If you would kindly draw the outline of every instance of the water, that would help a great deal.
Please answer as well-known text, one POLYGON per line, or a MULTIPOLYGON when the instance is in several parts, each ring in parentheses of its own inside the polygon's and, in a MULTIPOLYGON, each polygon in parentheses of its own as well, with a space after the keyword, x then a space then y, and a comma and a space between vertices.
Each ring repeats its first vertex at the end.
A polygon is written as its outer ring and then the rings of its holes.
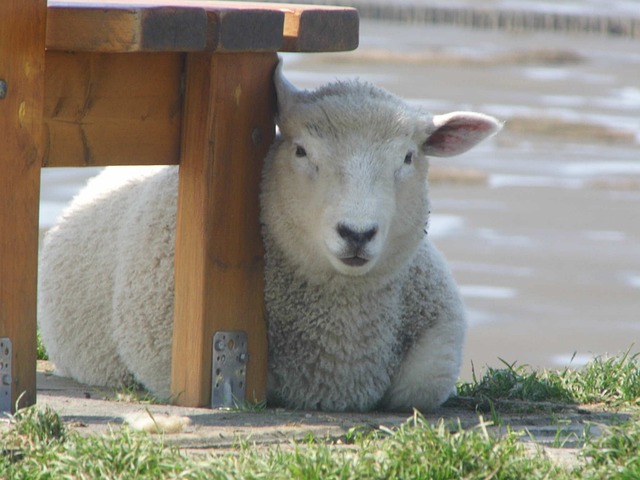
MULTIPOLYGON (((583 364, 595 355, 624 351, 640 340, 640 42, 628 39, 549 33, 512 33, 362 21, 361 46, 356 52, 340 54, 285 55, 285 72, 294 84, 307 89, 335 79, 358 77, 372 81, 435 113, 466 109, 492 114, 507 122, 500 135, 461 157, 433 160, 434 170, 444 166, 477 173, 480 180, 472 182, 438 182, 432 185, 433 217, 428 232, 449 260, 466 302, 470 321, 463 376, 470 379, 473 364, 478 372, 486 365, 501 366, 501 360, 551 368, 583 364)), ((93 170, 44 170, 41 225, 46 229, 93 170)))
POLYGON ((79 191, 89 178, 98 174, 103 169, 94 167, 88 168, 60 168, 42 169, 41 179, 40 230, 45 230, 52 227, 57 219, 68 205, 70 201, 79 191))

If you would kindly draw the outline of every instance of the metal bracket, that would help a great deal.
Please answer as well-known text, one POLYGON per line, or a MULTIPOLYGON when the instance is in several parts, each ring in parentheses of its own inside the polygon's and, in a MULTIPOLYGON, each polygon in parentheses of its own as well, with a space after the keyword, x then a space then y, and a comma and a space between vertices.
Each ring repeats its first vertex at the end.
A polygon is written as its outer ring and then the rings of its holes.
POLYGON ((12 341, 7 337, 2 337, 0 340, 0 412, 11 412, 12 406, 12 341))
POLYGON ((248 361, 247 336, 244 331, 217 331, 213 337, 213 357, 211 403, 212 408, 229 407, 234 407, 244 403, 246 387, 246 365, 248 361))

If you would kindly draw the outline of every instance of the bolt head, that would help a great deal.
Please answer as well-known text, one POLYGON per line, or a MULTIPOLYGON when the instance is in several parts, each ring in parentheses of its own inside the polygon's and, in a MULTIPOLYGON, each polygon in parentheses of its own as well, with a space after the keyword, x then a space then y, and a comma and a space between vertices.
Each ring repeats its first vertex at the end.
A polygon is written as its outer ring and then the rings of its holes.
POLYGON ((263 138, 263 134, 261 129, 257 127, 253 129, 251 136, 253 144, 257 146, 258 145, 262 143, 263 138))

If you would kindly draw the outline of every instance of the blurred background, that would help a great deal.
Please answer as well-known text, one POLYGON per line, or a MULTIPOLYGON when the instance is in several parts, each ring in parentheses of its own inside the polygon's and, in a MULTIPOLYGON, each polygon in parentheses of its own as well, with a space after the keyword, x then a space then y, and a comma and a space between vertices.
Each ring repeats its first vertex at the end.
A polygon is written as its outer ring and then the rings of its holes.
MULTIPOLYGON (((414 1, 377 5, 374 0, 324 2, 358 6, 361 13, 360 47, 355 52, 328 54, 285 54, 285 73, 296 86, 309 89, 330 81, 356 77, 374 83, 433 113, 472 110, 493 115, 506 122, 502 133, 460 157, 432 160, 431 182, 432 216, 428 234, 448 259, 467 305, 470 323, 462 377, 467 380, 488 366, 502 366, 501 360, 545 368, 578 367, 596 355, 640 351, 640 0, 533 1, 519 0, 414 1)), ((48 229, 73 196, 98 169, 43 169, 40 228, 48 229)))

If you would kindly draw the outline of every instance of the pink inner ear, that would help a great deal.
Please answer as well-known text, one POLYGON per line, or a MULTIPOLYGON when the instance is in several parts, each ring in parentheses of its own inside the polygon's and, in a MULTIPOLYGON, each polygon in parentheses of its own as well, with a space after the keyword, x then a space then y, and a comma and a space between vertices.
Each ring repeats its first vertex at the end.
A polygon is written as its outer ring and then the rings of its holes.
POLYGON ((474 146, 482 140, 496 132, 499 128, 499 124, 492 118, 477 114, 470 114, 448 119, 432 133, 424 144, 425 154, 444 157, 456 155, 465 152, 474 146))
POLYGON ((464 143, 466 134, 468 130, 466 126, 445 125, 433 133, 428 139, 425 145, 432 148, 436 148, 443 155, 447 154, 454 155, 460 148, 461 143, 464 143))

